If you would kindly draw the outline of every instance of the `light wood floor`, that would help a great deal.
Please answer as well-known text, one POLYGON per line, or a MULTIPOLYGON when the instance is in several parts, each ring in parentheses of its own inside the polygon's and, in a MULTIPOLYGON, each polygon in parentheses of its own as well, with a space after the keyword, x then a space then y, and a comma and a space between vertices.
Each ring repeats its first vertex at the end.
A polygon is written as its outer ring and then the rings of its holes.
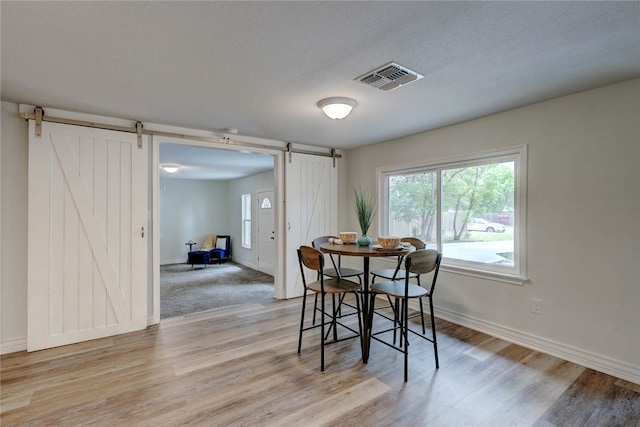
POLYGON ((441 369, 435 369, 431 344, 417 339, 411 340, 409 383, 403 383, 402 354, 373 341, 369 364, 361 364, 359 342, 353 339, 328 346, 325 373, 320 373, 318 336, 315 331, 306 333, 301 354, 296 353, 300 299, 214 310, 202 314, 169 320, 143 331, 29 354, 22 352, 1 357, 1 425, 107 425, 306 426, 324 425, 357 426, 640 426, 640 386, 437 319, 441 369))

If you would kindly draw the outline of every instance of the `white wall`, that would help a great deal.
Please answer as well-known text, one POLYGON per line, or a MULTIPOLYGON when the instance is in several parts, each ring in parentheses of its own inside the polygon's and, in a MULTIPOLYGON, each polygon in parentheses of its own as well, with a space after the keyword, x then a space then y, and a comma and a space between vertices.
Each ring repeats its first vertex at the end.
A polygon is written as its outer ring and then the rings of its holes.
POLYGON ((265 190, 273 190, 275 187, 273 170, 244 178, 228 181, 228 194, 229 198, 228 207, 228 212, 230 229, 230 233, 232 237, 232 253, 234 261, 245 265, 254 269, 258 269, 258 249, 257 245, 258 233, 258 221, 257 192, 265 190), (252 248, 248 249, 241 246, 242 224, 241 199, 241 194, 252 194, 252 248))
MULTIPOLYGON (((196 240, 193 250, 200 249, 208 234, 231 235, 231 259, 255 268, 258 259, 238 259, 235 251, 240 245, 241 234, 233 235, 232 230, 240 227, 240 208, 232 206, 240 197, 232 197, 229 192, 229 188, 241 188, 245 192, 252 192, 252 188, 256 186, 261 189, 265 182, 272 183, 274 178, 274 170, 264 174, 230 181, 202 180, 185 180, 163 176, 158 182, 158 195, 159 250, 157 262, 161 265, 187 262, 189 246, 184 243, 189 240, 196 240), (231 213, 237 217, 230 217, 231 213)), ((160 304, 158 272, 150 263, 149 267, 148 318, 149 325, 160 321, 160 313, 154 313, 154 308, 159 309, 160 304)), ((153 243, 151 243, 149 260, 153 259, 153 243)))
POLYGON ((190 239, 195 240, 194 250, 199 249, 208 234, 231 234, 233 260, 257 270, 257 220, 258 210, 255 203, 258 191, 274 189, 274 171, 269 171, 248 177, 225 181, 199 180, 187 180, 164 178, 160 179, 160 259, 162 264, 186 262, 188 247, 184 243, 190 239), (241 194, 252 194, 253 206, 252 214, 255 219, 252 224, 252 235, 255 243, 251 249, 241 248, 241 194))
POLYGON ((0 319, 0 353, 6 353, 26 348, 27 318, 27 239, 28 133, 27 121, 19 118, 18 104, 2 102, 0 120, 1 134, 0 144, 1 178, 0 199, 2 239, 1 244, 0 319))
POLYGON ((185 241, 192 240, 197 242, 193 250, 199 249, 209 234, 229 234, 228 197, 226 181, 200 180, 192 180, 161 178, 159 190, 160 228, 160 263, 165 264, 186 262, 189 247, 185 245, 185 241))
MULTIPOLYGON (((358 186, 376 191, 375 168, 382 166, 412 163, 421 159, 444 158, 500 147, 528 144, 528 220, 527 239, 529 284, 517 286, 450 273, 441 273, 435 296, 436 314, 606 372, 640 382, 640 78, 536 104, 452 126, 350 151, 346 155, 345 176, 340 229, 358 229, 352 205, 351 189, 358 186), (543 299, 543 315, 533 315, 530 309, 530 298, 543 299)), ((369 233, 374 238, 377 234, 377 223, 369 233)))

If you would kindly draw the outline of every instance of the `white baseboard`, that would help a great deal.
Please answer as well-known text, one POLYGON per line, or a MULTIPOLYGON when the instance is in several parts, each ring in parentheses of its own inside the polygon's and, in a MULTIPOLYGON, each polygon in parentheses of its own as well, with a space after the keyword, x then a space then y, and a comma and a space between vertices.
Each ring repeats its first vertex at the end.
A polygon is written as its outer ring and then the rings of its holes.
POLYGON ((530 349, 551 355, 580 365, 601 372, 635 383, 640 385, 640 366, 627 363, 548 339, 523 332, 497 324, 454 312, 440 307, 435 307, 436 316, 443 319, 462 326, 467 327, 530 349))
POLYGON ((245 266, 254 270, 258 270, 258 266, 254 264, 247 262, 248 261, 232 258, 233 261, 237 263, 245 266))
POLYGON ((1 355, 17 352, 23 351, 27 350, 27 337, 13 338, 2 342, 0 346, 0 353, 1 355))
POLYGON ((152 313, 148 315, 147 320, 147 326, 151 326, 156 324, 160 322, 156 322, 155 317, 153 314, 154 313, 152 313))

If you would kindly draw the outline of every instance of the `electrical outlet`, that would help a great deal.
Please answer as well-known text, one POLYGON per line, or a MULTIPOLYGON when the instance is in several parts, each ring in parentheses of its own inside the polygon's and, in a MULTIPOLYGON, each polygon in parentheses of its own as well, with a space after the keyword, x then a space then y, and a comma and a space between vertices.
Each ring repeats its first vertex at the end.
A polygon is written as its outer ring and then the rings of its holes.
POLYGON ((541 299, 532 298, 531 301, 531 312, 535 314, 541 315, 543 312, 543 304, 541 299))

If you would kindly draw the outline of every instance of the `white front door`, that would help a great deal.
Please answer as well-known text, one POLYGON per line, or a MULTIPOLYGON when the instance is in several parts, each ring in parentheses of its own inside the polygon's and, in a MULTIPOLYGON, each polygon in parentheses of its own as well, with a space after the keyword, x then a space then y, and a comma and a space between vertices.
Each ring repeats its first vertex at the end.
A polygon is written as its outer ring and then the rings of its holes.
POLYGON ((259 238, 258 247, 258 270, 270 275, 274 275, 274 256, 276 248, 275 241, 274 211, 275 205, 273 189, 268 191, 258 191, 258 210, 259 214, 258 233, 259 238))
POLYGON ((285 250, 286 262, 286 272, 285 279, 286 293, 285 297, 290 298, 303 295, 304 290, 300 274, 300 270, 296 252, 300 245, 311 246, 312 239, 324 235, 335 235, 337 231, 337 168, 333 166, 333 158, 294 153, 289 162, 289 155, 285 154, 285 205, 286 215, 285 224, 287 237, 285 250))
POLYGON ((29 122, 28 257, 28 350, 33 351, 128 332, 146 327, 147 309, 147 201, 148 178, 147 143, 143 149, 137 147, 137 136, 133 134, 43 122, 41 137, 34 136, 34 121, 29 122))

